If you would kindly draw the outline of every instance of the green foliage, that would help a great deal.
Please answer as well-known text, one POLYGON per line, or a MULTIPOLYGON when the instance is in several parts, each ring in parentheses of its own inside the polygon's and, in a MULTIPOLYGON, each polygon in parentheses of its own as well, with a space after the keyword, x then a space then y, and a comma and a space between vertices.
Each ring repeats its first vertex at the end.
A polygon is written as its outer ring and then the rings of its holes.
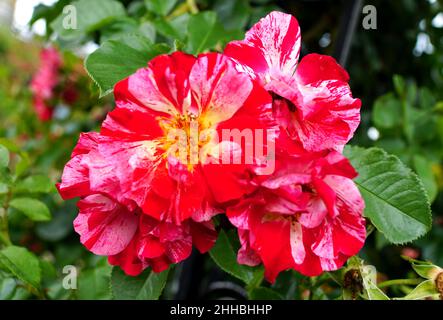
POLYGON ((0 144, 0 168, 5 168, 8 166, 9 162, 9 152, 7 148, 0 144))
POLYGON ((164 16, 168 14, 173 8, 177 2, 177 0, 145 0, 145 2, 147 9, 157 14, 164 16))
POLYGON ((250 18, 251 12, 251 7, 248 0, 216 0, 214 4, 214 9, 226 30, 241 29, 245 28, 250 18))
POLYGON ((111 92, 116 83, 133 73, 138 69, 146 66, 149 60, 158 55, 169 51, 169 48, 165 45, 158 44, 154 45, 146 38, 139 35, 134 34, 123 37, 118 40, 108 40, 98 49, 87 58, 85 62, 85 66, 89 74, 99 87, 101 96, 103 96, 111 92))
POLYGON ((41 273, 39 261, 37 257, 26 249, 21 247, 13 246, 8 246, 0 251, 0 265, 1 269, 9 272, 22 281, 31 286, 35 289, 39 288, 41 280, 41 273))
POLYGON ((401 110, 401 102, 397 100, 393 94, 387 94, 378 98, 374 104, 374 108, 372 113, 374 124, 379 128, 384 128, 388 129, 397 126, 401 123, 401 116, 400 118, 401 110))
POLYGON ((413 167, 423 183, 424 187, 427 192, 428 197, 431 202, 434 201, 438 193, 438 187, 437 183, 432 167, 432 163, 423 156, 418 154, 412 157, 413 167))
POLYGON ((371 219, 372 223, 384 234, 387 239, 394 243, 403 243, 412 241, 425 234, 431 228, 431 213, 428 200, 422 184, 418 177, 396 157, 388 154, 381 149, 375 148, 365 149, 357 147, 347 147, 345 153, 359 174, 355 180, 365 201, 365 216, 371 219))
POLYGON ((223 230, 220 230, 218 238, 216 243, 213 248, 209 251, 211 257, 221 269, 233 276, 241 280, 247 284, 253 286, 257 283, 260 283, 263 276, 263 271, 259 268, 253 268, 248 266, 237 264, 237 250, 234 250, 233 243, 232 243, 235 239, 232 234, 230 238, 223 230))
POLYGON ((218 29, 217 16, 214 12, 209 11, 193 15, 190 19, 188 23, 188 42, 187 51, 194 54, 197 54, 204 51, 206 49, 210 49, 214 48, 217 44, 220 37, 220 29, 218 29))
POLYGON ((397 298, 400 300, 422 300, 426 298, 431 298, 438 299, 440 295, 436 289, 434 282, 431 280, 426 280, 421 283, 409 293, 405 296, 401 298, 397 298))
POLYGON ((74 7, 64 7, 67 8, 66 12, 62 12, 52 23, 51 26, 61 39, 68 40, 77 40, 82 37, 107 25, 126 14, 123 6, 120 2, 113 0, 96 0, 92 1, 86 0, 79 0, 70 4, 74 7), (76 28, 71 23, 71 13, 76 20, 76 28))
POLYGON ((403 77, 396 74, 393 78, 393 83, 396 93, 390 92, 380 97, 375 101, 372 116, 373 123, 380 132, 380 138, 375 143, 387 151, 396 155, 406 164, 413 168, 422 181, 426 190, 431 203, 436 199, 438 192, 437 178, 434 167, 443 157, 441 150, 443 140, 438 133, 438 124, 442 117, 438 110, 438 103, 433 94, 426 88, 417 88, 414 82, 406 82, 403 77))
POLYGON ((85 270, 80 273, 78 283, 77 297, 81 300, 89 300, 93 299, 102 300, 108 300, 111 298, 110 285, 111 266, 107 264, 106 259, 102 259, 103 262, 99 263, 96 267, 85 270))
POLYGON ((30 198, 21 197, 19 198, 15 198, 10 201, 9 206, 22 212, 33 221, 47 221, 51 219, 51 215, 49 210, 46 205, 42 202, 38 200, 30 198))
POLYGON ((161 35, 167 38, 176 40, 185 41, 187 36, 187 31, 190 15, 188 14, 184 14, 179 16, 172 19, 167 20, 162 17, 156 18, 153 22, 157 32, 161 35))
POLYGON ((128 276, 118 267, 114 267, 112 271, 111 282, 112 292, 114 299, 119 300, 155 300, 159 299, 166 284, 168 277, 169 270, 166 270, 160 273, 156 273, 149 269, 145 270, 143 273, 136 277, 128 276))
POLYGON ((265 287, 259 287, 251 290, 249 294, 249 298, 252 300, 283 300, 282 296, 277 292, 269 288, 265 287))
POLYGON ((18 181, 13 190, 17 193, 49 193, 55 191, 55 188, 53 183, 48 176, 41 175, 32 175, 34 176, 29 176, 22 180, 18 181))

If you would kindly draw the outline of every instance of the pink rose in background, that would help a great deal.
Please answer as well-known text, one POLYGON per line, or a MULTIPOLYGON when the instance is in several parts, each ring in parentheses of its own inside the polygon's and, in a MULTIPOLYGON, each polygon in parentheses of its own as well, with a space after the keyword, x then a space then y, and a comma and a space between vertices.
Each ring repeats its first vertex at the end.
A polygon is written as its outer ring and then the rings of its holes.
POLYGON ((52 116, 53 108, 50 104, 50 100, 54 98, 55 94, 54 90, 60 80, 59 77, 59 70, 62 65, 62 57, 56 48, 52 47, 41 49, 40 56, 40 65, 38 70, 33 77, 31 83, 31 90, 34 96, 34 108, 39 118, 43 121, 49 120, 52 116))

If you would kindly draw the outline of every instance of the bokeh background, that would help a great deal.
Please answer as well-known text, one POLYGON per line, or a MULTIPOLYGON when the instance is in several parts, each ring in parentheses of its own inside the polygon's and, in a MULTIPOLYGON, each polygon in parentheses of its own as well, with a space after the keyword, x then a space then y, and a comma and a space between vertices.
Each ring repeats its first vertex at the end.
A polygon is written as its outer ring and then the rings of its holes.
MULTIPOLYGON (((109 287, 111 269, 105 259, 90 254, 82 246, 71 224, 77 213, 75 201, 62 201, 54 188, 80 132, 96 130, 108 111, 113 108, 112 94, 100 99, 97 88, 83 68, 83 59, 105 40, 137 29, 153 37, 154 41, 174 44, 175 30, 168 29, 147 9, 143 0, 122 0, 129 18, 109 23, 91 32, 85 37, 66 42, 55 38, 50 24, 70 0, 0 0, 0 142, 9 152, 11 172, 0 172, 0 201, 2 214, 8 213, 8 235, 12 243, 26 248, 38 257, 42 275, 42 291, 37 293, 6 272, 0 271, 0 299, 111 299, 109 287), (30 88, 31 80, 42 64, 40 51, 50 45, 58 49, 63 61, 54 95, 51 99, 52 116, 44 121, 36 115, 34 95, 30 88), (50 218, 34 218, 8 203, 12 195, 39 201, 49 209, 50 218), (67 265, 75 265, 79 271, 78 290, 66 290, 62 288, 63 267, 67 265), (9 187, 12 178, 14 187, 9 187)), ((412 268, 400 255, 429 260, 443 267, 443 0, 298 1, 240 0, 197 0, 199 10, 214 10, 227 33, 224 41, 242 37, 244 31, 273 9, 296 15, 302 30, 302 55, 314 52, 335 56, 345 66, 350 75, 353 95, 362 99, 362 122, 352 143, 364 146, 379 146, 396 155, 421 177, 432 204, 433 228, 427 235, 411 244, 389 245, 381 233, 374 231, 369 237, 361 257, 377 268, 382 279, 407 278, 412 268), (376 29, 367 30, 362 25, 364 5, 374 5, 377 15, 376 29)), ((234 279, 219 271, 208 257, 195 254, 172 271, 163 298, 211 298, 218 297, 245 298, 244 290, 234 279)), ((292 272, 284 272, 273 286, 285 299, 302 298, 308 280, 292 272)), ((335 289, 332 285, 314 293, 318 299, 334 298, 335 289)))

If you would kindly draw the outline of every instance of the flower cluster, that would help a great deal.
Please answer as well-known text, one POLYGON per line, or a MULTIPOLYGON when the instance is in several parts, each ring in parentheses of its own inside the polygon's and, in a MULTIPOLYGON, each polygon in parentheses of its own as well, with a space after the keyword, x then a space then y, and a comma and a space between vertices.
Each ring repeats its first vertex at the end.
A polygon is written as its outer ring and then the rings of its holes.
POLYGON ((273 114, 281 130, 277 141, 276 170, 272 175, 256 178, 257 192, 244 198, 226 211, 229 219, 237 227, 242 246, 239 252, 238 262, 252 266, 264 262, 266 279, 273 281, 281 270, 292 268, 307 276, 316 276, 323 272, 340 268, 349 257, 356 254, 363 246, 366 234, 363 216, 364 203, 358 190, 352 180, 357 174, 348 161, 340 152, 352 136, 360 121, 360 99, 353 99, 348 83, 349 75, 332 57, 310 53, 299 62, 301 38, 297 20, 290 15, 274 12, 264 18, 247 32, 244 40, 229 43, 224 53, 242 64, 257 81, 273 95, 273 114))
POLYGON ((244 40, 229 43, 223 53, 206 53, 196 57, 180 52, 159 56, 150 61, 148 65, 114 86, 116 107, 103 122, 99 133, 82 134, 63 173, 58 189, 64 199, 79 197, 79 214, 73 223, 82 243, 95 254, 108 256, 110 264, 120 266, 128 275, 136 275, 149 266, 157 273, 189 256, 194 245, 200 252, 207 252, 215 242, 217 235, 213 222, 213 216, 223 213, 238 230, 241 247, 238 253, 238 263, 250 265, 264 264, 266 278, 272 282, 281 271, 292 268, 306 275, 317 275, 326 270, 335 270, 361 249, 365 238, 365 228, 362 214, 364 203, 353 181, 356 172, 341 152, 359 124, 360 101, 352 97, 346 72, 330 56, 308 55, 298 62, 301 41, 298 23, 292 16, 273 11, 247 32, 244 40))
POLYGON ((33 104, 35 112, 40 120, 45 121, 50 120, 52 117, 56 100, 61 100, 66 103, 71 104, 77 100, 77 92, 73 81, 64 78, 62 74, 63 62, 62 54, 54 47, 48 47, 40 50, 40 64, 39 68, 32 78, 30 88, 33 94, 33 104))

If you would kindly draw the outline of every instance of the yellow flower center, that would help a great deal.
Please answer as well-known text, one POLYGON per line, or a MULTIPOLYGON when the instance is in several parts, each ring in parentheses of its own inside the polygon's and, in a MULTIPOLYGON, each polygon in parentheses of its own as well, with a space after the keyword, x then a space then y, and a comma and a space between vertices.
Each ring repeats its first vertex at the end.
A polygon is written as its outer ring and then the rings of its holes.
POLYGON ((202 157, 207 157, 207 152, 206 151, 210 142, 213 141, 215 131, 211 123, 206 120, 204 116, 190 113, 186 114, 179 114, 173 117, 159 117, 158 119, 160 126, 165 134, 160 140, 160 145, 164 152, 163 157, 173 156, 179 160, 182 164, 186 165, 189 171, 192 171, 194 166, 195 165, 202 161, 202 157))

